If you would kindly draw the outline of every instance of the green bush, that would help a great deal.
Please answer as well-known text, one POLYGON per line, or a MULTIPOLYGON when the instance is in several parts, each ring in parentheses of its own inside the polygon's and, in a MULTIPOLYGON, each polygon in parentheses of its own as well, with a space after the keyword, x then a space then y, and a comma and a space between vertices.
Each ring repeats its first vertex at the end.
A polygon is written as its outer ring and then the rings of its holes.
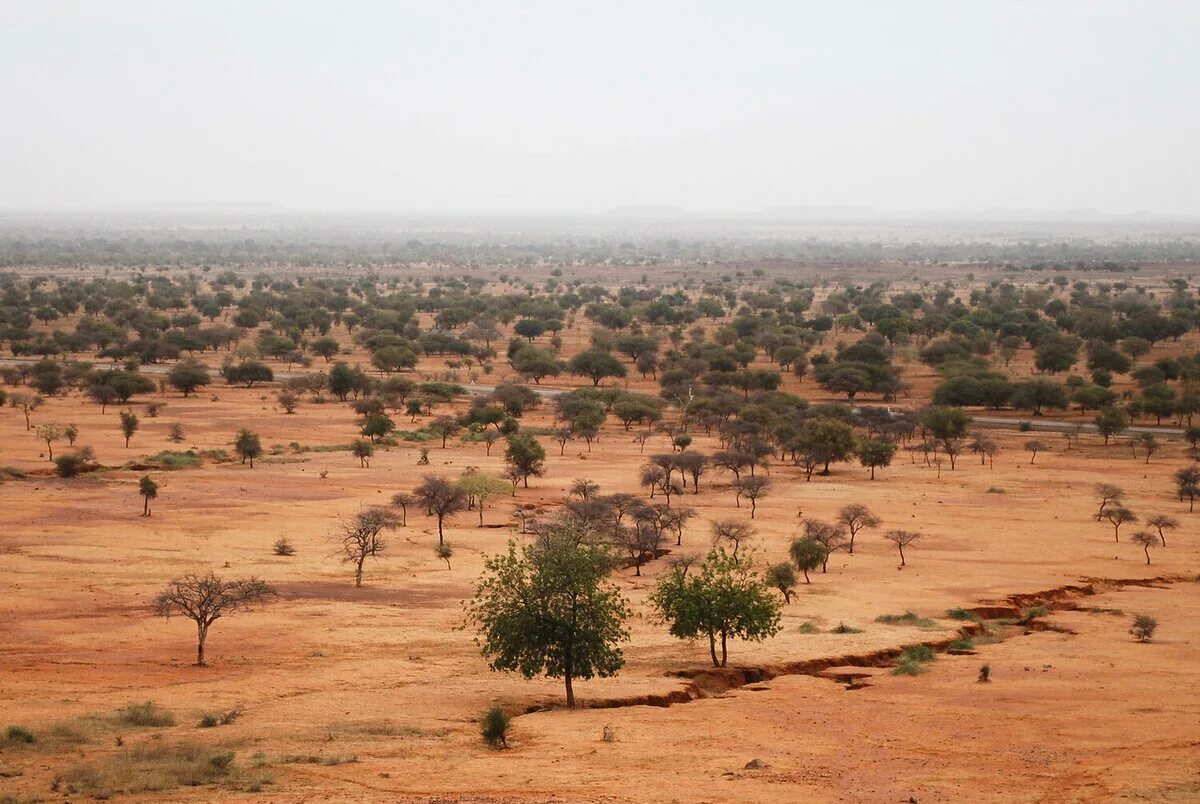
POLYGON ((921 628, 928 628, 935 627, 936 623, 932 620, 920 617, 911 611, 908 611, 901 615, 881 615, 876 618, 876 622, 889 625, 908 625, 921 628))
POLYGON ((851 634, 862 633, 863 629, 852 627, 840 622, 835 628, 831 629, 830 633, 841 634, 851 634))
POLYGON ((150 727, 165 727, 175 725, 176 719, 172 713, 151 701, 130 704, 118 710, 116 716, 118 722, 133 726, 150 727))
POLYGON ((510 726, 510 718, 499 705, 494 705, 483 714, 481 721, 481 735, 485 742, 495 748, 507 748, 507 736, 510 726))
POLYGON ((907 647, 901 654, 893 671, 893 675, 919 675, 926 671, 925 664, 934 659, 934 652, 929 646, 921 645, 907 647))
POLYGON ((202 462, 200 457, 195 451, 174 451, 166 450, 145 458, 145 463, 159 466, 165 469, 175 469, 196 468, 200 467, 202 462))
POLYGON ((35 738, 32 732, 21 726, 15 725, 11 725, 7 727, 5 734, 5 741, 10 743, 19 744, 29 744, 35 742, 35 738))
POLYGON ((962 608, 954 608, 947 611, 947 617, 950 619, 962 621, 978 621, 980 617, 962 608))
POLYGON ((973 650, 975 646, 973 641, 968 639, 960 639, 952 642, 948 645, 948 649, 953 650, 973 650))
POLYGON ((803 634, 812 634, 819 633, 819 629, 816 624, 811 621, 806 621, 799 626, 798 631, 803 634))

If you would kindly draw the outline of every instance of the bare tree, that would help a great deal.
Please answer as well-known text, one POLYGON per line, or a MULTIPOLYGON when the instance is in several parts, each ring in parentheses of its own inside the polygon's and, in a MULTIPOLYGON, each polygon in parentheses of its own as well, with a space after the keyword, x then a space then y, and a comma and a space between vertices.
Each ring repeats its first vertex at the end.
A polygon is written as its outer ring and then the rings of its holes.
POLYGON ((1121 505, 1116 505, 1105 509, 1102 516, 1103 519, 1107 519, 1114 527, 1114 540, 1119 542, 1119 530, 1122 525, 1128 523, 1137 523, 1139 520, 1135 513, 1121 505))
POLYGON ((1047 450, 1048 446, 1042 441, 1034 439, 1026 442, 1024 446, 1025 450, 1031 453, 1030 465, 1033 465, 1037 454, 1041 451, 1047 450))
POLYGON ((861 529, 878 527, 882 521, 879 517, 875 515, 864 505, 860 503, 853 503, 845 506, 840 510, 836 521, 845 528, 849 535, 849 541, 847 547, 848 552, 852 555, 854 551, 854 544, 856 535, 861 529))
POLYGON ((895 544, 898 548, 901 559, 901 566, 906 566, 904 548, 920 538, 920 534, 916 532, 904 530, 896 529, 887 531, 884 535, 885 539, 895 544))
POLYGON ((1132 543, 1142 547, 1144 549, 1147 565, 1151 564, 1149 550, 1152 547, 1157 547, 1160 541, 1159 536, 1152 532, 1144 530, 1134 532, 1131 538, 1132 543))
POLYGON ((571 484, 569 491, 570 495, 577 497, 582 501, 586 501, 600 492, 600 485, 588 479, 575 479, 571 484))
POLYGON ((358 512, 353 518, 339 522, 337 537, 340 543, 344 562, 355 564, 355 587, 361 587, 365 560, 369 557, 377 557, 385 550, 386 543, 381 534, 386 529, 396 528, 398 524, 392 512, 382 507, 371 507, 358 512))
POLYGON ((754 527, 748 523, 731 519, 716 520, 712 524, 713 542, 714 546, 721 546, 726 543, 732 544, 732 557, 737 560, 739 550, 742 544, 757 534, 754 527))
POLYGON ((156 596, 153 605, 155 614, 166 617, 178 612, 197 624, 197 666, 204 666, 205 645, 209 629, 214 622, 222 617, 264 602, 277 593, 267 582, 254 578, 226 581, 210 572, 205 575, 188 574, 170 581, 167 587, 156 596))
POLYGON ((753 476, 737 479, 733 483, 739 502, 741 497, 749 499, 751 503, 751 519, 755 519, 757 501, 768 494, 770 487, 770 480, 763 476, 753 476))
POLYGON ((1163 547, 1167 546, 1164 533, 1164 530, 1173 530, 1178 528, 1180 524, 1178 520, 1170 516, 1162 514, 1155 514, 1147 518, 1146 525, 1156 528, 1163 547))
POLYGON ((465 509, 467 500, 466 494, 457 485, 437 476, 427 474, 421 484, 414 489, 417 500, 426 507, 430 514, 437 517, 439 537, 439 544, 444 543, 443 525, 446 518, 465 509))

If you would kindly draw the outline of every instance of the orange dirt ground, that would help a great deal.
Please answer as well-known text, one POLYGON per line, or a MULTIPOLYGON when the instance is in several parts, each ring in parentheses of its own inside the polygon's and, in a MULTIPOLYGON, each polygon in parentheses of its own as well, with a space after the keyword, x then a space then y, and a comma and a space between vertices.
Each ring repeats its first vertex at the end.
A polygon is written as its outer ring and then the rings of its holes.
MULTIPOLYGON (((474 511, 457 515, 446 534, 455 551, 451 569, 433 555, 437 521, 413 511, 357 590, 330 537, 337 519, 415 485, 425 471, 455 478, 468 465, 499 474, 503 448, 453 442, 418 468, 416 444, 381 450, 365 470, 348 451, 296 453, 285 445, 345 444, 357 432, 347 405, 305 403, 290 417, 276 407, 273 388, 232 389, 218 382, 197 397, 153 396, 169 405, 123 448, 115 406, 105 414, 75 395, 49 401, 34 421, 74 421, 103 464, 113 466, 167 449, 227 449, 238 426, 251 426, 281 451, 248 467, 233 462, 155 474, 162 487, 150 518, 142 518, 136 471, 110 471, 70 480, 38 475, 0 485, 0 725, 21 724, 36 733, 149 698, 176 713, 179 726, 109 731, 67 748, 6 746, 0 753, 0 800, 61 799, 50 787, 68 766, 105 762, 120 750, 157 741, 191 741, 235 750, 240 783, 140 794, 141 800, 348 801, 1075 801, 1200 799, 1200 586, 1200 520, 1171 494, 1171 473, 1186 461, 1182 442, 1172 441, 1147 464, 1124 445, 1103 447, 1093 435, 1068 452, 1058 435, 1030 466, 1023 433, 996 431, 1003 449, 992 470, 965 454, 954 472, 912 463, 904 450, 876 481, 850 463, 809 482, 791 465, 772 465, 773 493, 758 504, 756 556, 778 562, 804 516, 829 519, 847 502, 864 502, 884 518, 883 529, 861 533, 854 556, 841 553, 785 606, 783 632, 762 644, 731 643, 730 671, 689 681, 671 673, 706 669, 706 646, 674 641, 652 617, 645 600, 665 560, 615 577, 635 609, 626 667, 617 678, 576 683, 582 704, 628 707, 538 711, 515 718, 510 751, 491 751, 480 742, 476 718, 494 701, 514 713, 562 704, 562 684, 490 672, 462 625, 461 606, 488 555, 514 537, 512 505, 558 506, 572 478, 590 477, 606 491, 633 491, 643 456, 617 421, 594 447, 546 443, 548 474, 488 509, 481 529, 474 511), (1046 592, 1070 584, 1095 594, 1031 597, 1019 603, 1048 602, 1053 627, 978 646, 976 655, 941 656, 918 678, 875 671, 860 690, 814 675, 778 674, 787 664, 830 656, 852 665, 874 651, 957 636, 960 623, 944 618, 947 608, 1011 604, 1009 595, 1046 592), (209 637, 207 668, 193 667, 195 629, 188 620, 153 618, 148 603, 169 577, 210 568, 230 576, 258 575, 278 586, 280 601, 218 622, 209 637), (1121 484, 1137 513, 1169 512, 1184 522, 1147 566, 1141 550, 1094 518, 1098 480, 1121 484), (904 569, 879 534, 890 526, 922 531, 904 569), (1153 643, 1136 644, 1126 632, 1134 612, 1153 614, 1162 624, 1153 643), (238 707, 245 713, 232 725, 200 730, 200 712, 238 707), (910 611, 939 620, 933 628, 880 624, 876 616, 910 611), (275 557, 270 546, 281 535, 295 543, 297 556, 275 557), (166 437, 169 423, 182 422, 188 440, 175 446, 166 437), (643 705, 670 696, 700 698, 668 707, 643 705), (840 622, 863 630, 855 635, 828 632, 840 622), (992 683, 975 681, 983 663, 991 665, 992 683), (1155 581, 1147 585, 1113 585, 1095 579, 1155 581)), ((681 502, 699 510, 678 550, 702 552, 709 546, 708 521, 750 513, 734 507, 727 475, 710 472, 681 502)), ((4 463, 28 470, 51 467, 17 410, 0 414, 4 463)), ((906 374, 919 396, 932 377, 911 365, 906 374)), ((699 434, 692 448, 712 452, 717 441, 699 434)), ((670 448, 660 435, 646 445, 646 455, 670 448)), ((526 423, 550 424, 545 406, 526 423)))

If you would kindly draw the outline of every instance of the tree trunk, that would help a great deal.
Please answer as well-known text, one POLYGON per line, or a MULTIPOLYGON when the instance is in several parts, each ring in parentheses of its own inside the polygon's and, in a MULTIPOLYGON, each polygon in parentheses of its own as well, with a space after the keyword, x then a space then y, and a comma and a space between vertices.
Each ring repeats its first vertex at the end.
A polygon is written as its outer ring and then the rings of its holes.
POLYGON ((439 545, 444 544, 443 523, 443 515, 438 514, 438 521, 439 545))
POLYGON ((202 622, 197 622, 198 633, 197 656, 197 666, 205 666, 205 644, 207 636, 208 625, 202 622))
POLYGON ((143 516, 150 516, 149 505, 149 497, 144 497, 144 507, 143 516))
POLYGON ((361 584, 363 572, 363 566, 365 559, 365 554, 359 557, 356 565, 355 582, 355 587, 361 587, 361 584))
POLYGON ((905 561, 903 549, 903 545, 898 545, 900 555, 901 559, 901 566, 905 566, 905 561))
POLYGON ((725 667, 727 663, 727 636, 726 632, 722 631, 721 636, 721 667, 725 667))
POLYGON ((714 667, 719 667, 720 665, 716 652, 715 645, 715 635, 709 632, 710 652, 711 660, 714 667))

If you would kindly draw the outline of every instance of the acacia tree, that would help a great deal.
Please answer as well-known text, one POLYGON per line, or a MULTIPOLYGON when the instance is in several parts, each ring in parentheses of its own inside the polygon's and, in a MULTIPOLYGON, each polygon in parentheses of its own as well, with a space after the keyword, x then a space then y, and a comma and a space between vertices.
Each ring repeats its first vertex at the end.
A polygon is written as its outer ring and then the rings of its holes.
POLYGON ((508 437, 505 452, 505 460, 517 479, 523 482, 524 487, 528 488, 528 477, 533 476, 542 476, 544 472, 545 450, 533 435, 526 433, 516 433, 508 437))
POLYGON ((444 535, 443 528, 445 519, 465 509, 467 502, 466 495, 460 487, 444 478, 432 475, 426 475, 422 483, 413 490, 416 500, 425 506, 429 513, 437 517, 439 538, 439 544, 444 544, 444 535))
POLYGON ((1147 566, 1151 563, 1150 560, 1149 548, 1159 546, 1159 538, 1155 533, 1145 530, 1141 530, 1135 532, 1131 537, 1131 542, 1143 548, 1145 554, 1147 566))
POLYGON ((795 570, 791 563, 783 562, 771 566, 767 569, 766 576, 767 583, 779 590, 784 597, 785 604, 790 604, 791 597, 795 592, 795 588, 797 581, 795 570))
POLYGON ((264 602, 277 593, 268 583, 255 577, 226 581, 209 571, 206 575, 188 574, 172 580, 165 589, 156 596, 153 605, 154 612, 159 616, 168 617, 176 612, 197 623, 197 666, 205 666, 205 645, 209 629, 214 622, 222 617, 264 602))
POLYGON ((586 501, 600 492, 600 485, 589 479, 577 479, 572 481, 569 491, 569 495, 578 497, 582 501, 586 501))
POLYGON ((467 496, 468 509, 473 504, 478 506, 479 527, 483 527, 484 523, 483 518, 484 507, 488 500, 502 494, 510 493, 511 486, 508 482, 500 478, 481 472, 473 472, 463 476, 459 481, 458 486, 467 496))
POLYGON ((148 517, 151 515, 150 508, 150 501, 157 497, 159 486, 149 475, 145 475, 139 479, 139 494, 143 497, 144 501, 143 516, 148 517))
POLYGON ((897 447, 896 443, 888 439, 876 438, 866 438, 859 442, 857 449, 860 463, 864 468, 869 468, 871 481, 876 479, 876 469, 880 467, 886 467, 890 465, 894 457, 897 447))
POLYGON ((805 538, 821 546, 823 551, 821 565, 823 573, 827 573, 827 566, 830 555, 834 552, 847 546, 844 530, 839 523, 828 523, 813 519, 807 519, 804 523, 804 534, 805 538))
POLYGON ((339 543, 343 562, 355 564, 355 587, 361 587, 364 565, 367 558, 380 556, 387 545, 381 534, 384 530, 397 527, 397 523, 393 514, 384 507, 371 507, 358 512, 353 518, 339 522, 336 537, 339 543))
POLYGON ((1106 508, 1102 517, 1107 520, 1114 526, 1114 540, 1119 542, 1119 530, 1122 525, 1128 523, 1136 523, 1139 521, 1137 515, 1129 509, 1122 506, 1119 505, 1106 508))
POLYGON ((732 545, 732 557, 734 561, 738 561, 738 555, 741 545, 756 535, 755 528, 747 523, 731 519, 716 520, 711 525, 714 547, 720 547, 727 543, 732 545))
POLYGON ((836 522, 844 527, 849 536, 847 547, 849 554, 853 555, 856 534, 862 529, 878 527, 882 521, 879 517, 875 515, 864 505, 860 503, 854 503, 844 506, 839 512, 836 522))
POLYGON ((711 550, 704 562, 694 572, 675 568, 663 575, 650 599, 662 619, 669 624, 670 633, 677 638, 688 639, 707 637, 713 666, 726 666, 729 638, 762 641, 780 631, 780 604, 760 577, 752 570, 750 561, 738 561, 722 548, 711 550), (720 657, 717 652, 718 637, 720 644, 720 657))
POLYGON ((1100 503, 1098 511, 1096 515, 1096 520, 1099 521, 1103 518, 1105 510, 1108 505, 1121 502, 1124 498, 1125 493, 1123 489, 1115 485, 1106 483, 1097 483, 1095 489, 1100 498, 1100 503))
POLYGON ((803 537, 799 537, 793 540, 789 548, 789 555, 792 561, 803 574, 807 585, 812 583, 808 572, 814 571, 823 564, 826 559, 827 553, 824 546, 813 540, 803 537))
POLYGON ((1044 441, 1036 440, 1031 440, 1026 442, 1024 446, 1025 450, 1031 453, 1030 465, 1033 465, 1038 452, 1046 450, 1048 448, 1044 441))
POLYGON ((606 547, 586 537, 576 524, 559 523, 540 530, 538 540, 519 549, 515 541, 509 541, 507 552, 484 559, 484 572, 476 584, 474 597, 467 605, 467 624, 477 627, 476 643, 494 670, 519 672, 528 679, 540 674, 564 680, 568 708, 575 708, 574 680, 614 676, 625 663, 620 644, 630 638, 624 623, 629 614, 628 603, 615 585, 605 582, 614 562, 606 547))
POLYGON ((125 447, 128 448, 130 440, 137 430, 139 425, 139 417, 131 411, 127 410, 120 413, 120 422, 121 430, 125 440, 125 447))
POLYGON ((1167 546, 1164 533, 1164 530, 1173 530, 1178 528, 1180 524, 1178 520, 1170 516, 1162 514, 1155 514, 1147 518, 1146 524, 1152 527, 1156 528, 1163 547, 1167 546))
POLYGON ((60 440, 66 436, 66 427, 59 423, 50 423, 41 425, 37 429, 37 437, 46 444, 48 453, 48 458, 52 463, 54 459, 53 446, 54 442, 60 440))
POLYGON ((751 519, 755 519, 757 501, 768 494, 770 487, 770 479, 760 476, 750 476, 735 481, 733 485, 739 500, 744 497, 750 500, 751 506, 751 519))
POLYGON ((417 499, 414 495, 406 492, 397 492, 392 496, 391 501, 392 505, 401 509, 402 518, 400 523, 402 527, 407 525, 407 507, 416 503, 417 499))
POLYGON ((896 529, 887 531, 883 537, 897 546, 899 551, 902 566, 906 566, 904 548, 910 545, 920 538, 920 534, 913 531, 896 529))
POLYGON ((1194 511, 1195 500, 1200 494, 1200 469, 1193 465, 1177 470, 1174 475, 1176 490, 1181 503, 1185 497, 1189 499, 1189 512, 1194 511))
POLYGON ((234 443, 234 449, 244 465, 248 460, 251 470, 254 466, 254 459, 262 455, 263 451, 259 435, 245 428, 241 428, 236 435, 234 443))

